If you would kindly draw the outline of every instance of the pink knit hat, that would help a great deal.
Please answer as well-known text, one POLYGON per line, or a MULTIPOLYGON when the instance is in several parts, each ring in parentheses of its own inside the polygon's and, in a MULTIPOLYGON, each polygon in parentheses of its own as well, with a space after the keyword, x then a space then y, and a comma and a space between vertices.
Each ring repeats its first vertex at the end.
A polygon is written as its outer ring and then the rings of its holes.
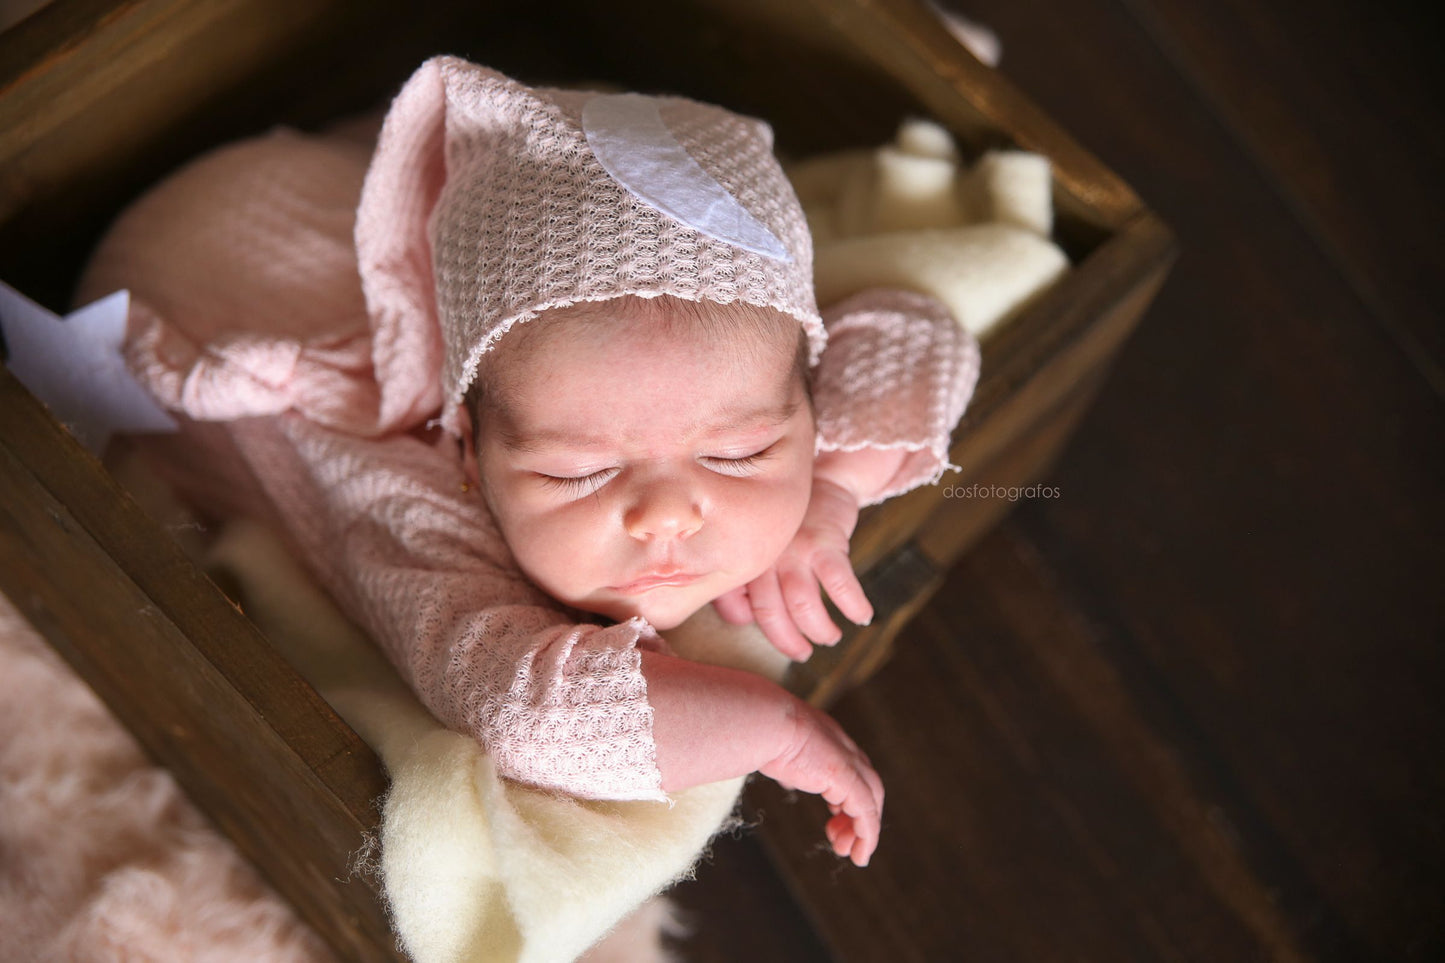
POLYGON ((449 56, 423 63, 396 98, 386 118, 358 208, 356 239, 363 285, 374 330, 374 362, 382 393, 382 421, 440 405, 444 427, 456 431, 458 408, 483 354, 514 325, 553 307, 628 295, 756 304, 793 316, 806 328, 815 362, 826 340, 813 292, 811 240, 802 210, 772 151, 772 132, 765 123, 687 99, 526 87, 494 71, 449 56))

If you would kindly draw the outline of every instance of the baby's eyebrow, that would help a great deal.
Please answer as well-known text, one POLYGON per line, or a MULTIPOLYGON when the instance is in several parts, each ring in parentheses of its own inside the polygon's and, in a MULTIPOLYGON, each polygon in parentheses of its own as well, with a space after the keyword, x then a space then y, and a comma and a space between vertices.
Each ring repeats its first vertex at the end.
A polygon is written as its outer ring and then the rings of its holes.
POLYGON ((530 453, 542 453, 564 449, 604 448, 608 440, 605 435, 593 435, 571 428, 540 428, 525 430, 520 427, 512 411, 502 406, 496 406, 490 413, 497 436, 506 450, 530 453))
POLYGON ((524 435, 513 431, 500 430, 499 435, 503 445, 507 450, 529 453, 542 453, 561 449, 598 448, 604 447, 601 438, 585 437, 562 431, 540 431, 524 435))
MULTIPOLYGON (((574 430, 545 428, 525 432, 519 429, 511 417, 505 416, 497 419, 497 433, 504 447, 509 450, 530 453, 539 453, 561 449, 605 448, 616 440, 612 437, 580 433, 574 430)), ((706 438, 743 430, 755 430, 774 427, 788 421, 807 399, 792 397, 780 404, 767 404, 725 409, 714 424, 698 426, 695 435, 706 438)))
POLYGON ((794 415, 806 400, 804 396, 796 394, 781 403, 758 405, 746 407, 724 409, 722 418, 713 425, 704 427, 700 434, 720 434, 745 428, 771 427, 784 423, 794 415))

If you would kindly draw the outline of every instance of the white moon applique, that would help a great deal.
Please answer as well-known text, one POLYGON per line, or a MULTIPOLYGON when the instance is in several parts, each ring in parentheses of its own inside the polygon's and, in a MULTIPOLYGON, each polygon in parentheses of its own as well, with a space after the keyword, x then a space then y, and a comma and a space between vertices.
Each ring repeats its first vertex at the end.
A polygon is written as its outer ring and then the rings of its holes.
POLYGON ((653 98, 638 94, 601 94, 589 99, 583 107, 582 127, 590 148, 607 173, 639 200, 703 234, 760 255, 791 263, 792 257, 782 242, 688 154, 666 125, 653 98))

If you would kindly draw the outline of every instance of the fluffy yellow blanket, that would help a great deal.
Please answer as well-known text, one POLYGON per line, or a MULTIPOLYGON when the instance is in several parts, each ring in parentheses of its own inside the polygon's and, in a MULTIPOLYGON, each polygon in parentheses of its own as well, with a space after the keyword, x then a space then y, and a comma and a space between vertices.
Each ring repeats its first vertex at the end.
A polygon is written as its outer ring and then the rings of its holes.
MULTIPOLYGON (((246 612, 382 758, 393 782, 383 807, 380 865, 395 928, 415 963, 546 963, 574 959, 648 899, 688 873, 713 834, 728 821, 743 780, 731 780, 675 794, 672 803, 589 801, 530 789, 498 778, 479 742, 444 728, 422 707, 389 664, 310 581, 274 536, 253 523, 230 522, 209 555, 211 566, 224 569, 240 588, 246 612)), ((756 631, 726 625, 707 609, 668 640, 685 657, 730 664, 779 677, 787 662, 756 631)))

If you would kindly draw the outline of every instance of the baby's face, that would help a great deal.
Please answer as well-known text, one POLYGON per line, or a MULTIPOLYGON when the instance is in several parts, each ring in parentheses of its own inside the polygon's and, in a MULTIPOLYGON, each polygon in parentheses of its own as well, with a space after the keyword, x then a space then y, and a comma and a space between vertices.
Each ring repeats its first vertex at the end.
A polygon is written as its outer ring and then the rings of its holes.
POLYGON ((624 320, 567 329, 564 322, 526 347, 503 356, 504 372, 483 408, 477 437, 482 490, 521 569, 546 592, 564 603, 619 620, 641 615, 660 630, 673 628, 710 601, 766 572, 796 533, 810 498, 815 435, 813 415, 797 365, 797 330, 747 330, 730 344, 719 344, 685 323, 665 325, 624 320))

